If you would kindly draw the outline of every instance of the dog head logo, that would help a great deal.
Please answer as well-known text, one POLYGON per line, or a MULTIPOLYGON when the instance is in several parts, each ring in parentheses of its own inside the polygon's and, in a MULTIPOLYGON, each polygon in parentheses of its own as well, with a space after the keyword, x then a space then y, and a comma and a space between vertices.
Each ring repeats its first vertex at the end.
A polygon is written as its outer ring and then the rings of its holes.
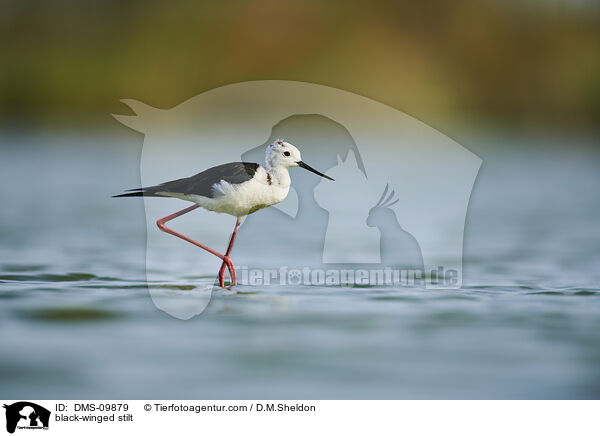
POLYGON ((47 429, 49 425, 50 411, 43 407, 31 402, 22 401, 7 405, 2 405, 6 410, 6 428, 9 433, 14 433, 17 428, 22 429, 47 429))

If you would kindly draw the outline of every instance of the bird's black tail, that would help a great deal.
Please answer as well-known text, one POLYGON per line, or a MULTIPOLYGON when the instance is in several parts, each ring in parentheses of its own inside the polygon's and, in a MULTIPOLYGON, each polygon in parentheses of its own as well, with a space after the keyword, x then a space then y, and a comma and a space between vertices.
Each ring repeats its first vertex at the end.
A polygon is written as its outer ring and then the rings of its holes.
POLYGON ((156 196, 155 193, 156 191, 155 187, 149 187, 147 188, 139 188, 127 190, 125 193, 112 196, 113 198, 120 197, 133 197, 152 196, 156 196))
POLYGON ((144 196, 144 192, 142 191, 137 191, 139 192, 135 192, 125 193, 121 194, 112 196, 113 198, 122 197, 139 197, 144 196))

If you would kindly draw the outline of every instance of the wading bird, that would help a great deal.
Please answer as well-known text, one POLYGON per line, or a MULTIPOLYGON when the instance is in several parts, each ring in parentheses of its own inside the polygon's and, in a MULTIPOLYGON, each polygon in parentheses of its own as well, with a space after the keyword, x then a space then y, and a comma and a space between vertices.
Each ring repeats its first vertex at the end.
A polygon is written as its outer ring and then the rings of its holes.
POLYGON ((193 176, 163 183, 159 185, 129 190, 113 197, 137 197, 142 196, 171 197, 189 201, 195 204, 158 220, 157 224, 160 230, 178 237, 199 247, 218 257, 223 261, 218 276, 220 286, 225 288, 225 268, 229 270, 232 285, 237 285, 237 272, 230 256, 241 222, 245 216, 283 201, 288 194, 291 182, 289 169, 298 166, 330 180, 335 180, 314 169, 302 161, 300 151, 293 145, 279 138, 267 147, 264 167, 256 163, 240 162, 232 162, 213 167, 193 176), (213 249, 167 227, 165 223, 193 210, 201 206, 210 211, 229 214, 236 217, 236 223, 226 253, 222 254, 213 249))

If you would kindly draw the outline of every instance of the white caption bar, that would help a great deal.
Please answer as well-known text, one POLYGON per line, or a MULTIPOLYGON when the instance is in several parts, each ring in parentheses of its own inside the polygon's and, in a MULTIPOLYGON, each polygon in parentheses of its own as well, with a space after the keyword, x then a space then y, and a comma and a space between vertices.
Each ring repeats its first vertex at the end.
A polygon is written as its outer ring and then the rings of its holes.
POLYGON ((36 434, 33 430, 45 429, 42 435, 105 435, 109 432, 144 434, 197 431, 207 434, 232 434, 239 435, 258 432, 262 435, 304 435, 316 431, 320 434, 376 434, 441 435, 454 434, 465 436, 496 435, 500 436, 542 434, 546 436, 572 434, 580 436, 600 434, 600 425, 597 421, 598 401, 309 401, 196 401, 192 400, 94 401, 0 400, 5 407, 0 420, 3 430, 21 436, 36 434))

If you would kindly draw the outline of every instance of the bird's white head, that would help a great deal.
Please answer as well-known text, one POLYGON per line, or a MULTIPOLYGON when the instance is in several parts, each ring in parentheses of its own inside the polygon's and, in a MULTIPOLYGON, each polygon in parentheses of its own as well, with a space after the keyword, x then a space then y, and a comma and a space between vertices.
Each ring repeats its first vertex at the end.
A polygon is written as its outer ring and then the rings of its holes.
POLYGON ((277 139, 267 147, 266 156, 266 165, 274 169, 280 167, 289 168, 299 166, 298 162, 301 162, 301 153, 295 146, 281 139, 277 139))
POLYGON ((302 161, 300 151, 293 145, 281 139, 277 139, 267 147, 266 158, 266 164, 268 169, 276 170, 282 168, 287 169, 298 166, 325 178, 332 180, 333 179, 311 167, 302 161))

